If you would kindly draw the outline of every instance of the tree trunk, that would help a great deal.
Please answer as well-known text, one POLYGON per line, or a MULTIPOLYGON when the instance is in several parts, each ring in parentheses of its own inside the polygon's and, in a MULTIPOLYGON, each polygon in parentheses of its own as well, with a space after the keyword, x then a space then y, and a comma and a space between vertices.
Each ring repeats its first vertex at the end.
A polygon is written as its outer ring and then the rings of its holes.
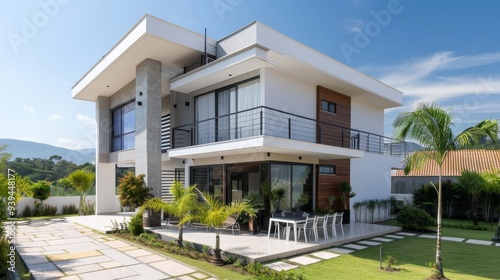
POLYGON ((179 226, 179 232, 177 241, 177 245, 181 247, 183 246, 183 226, 181 226, 183 225, 179 226))
POLYGON ((473 194, 471 204, 473 226, 478 226, 478 219, 477 208, 478 200, 476 195, 474 195, 473 194))
POLYGON ((437 221, 437 231, 436 254, 436 268, 438 271, 440 277, 444 278, 444 272, 442 264, 442 253, 441 246, 442 214, 442 180, 441 178, 442 174, 441 165, 439 165, 438 168, 438 174, 439 172, 438 178, 439 182, 438 183, 438 198, 437 221))

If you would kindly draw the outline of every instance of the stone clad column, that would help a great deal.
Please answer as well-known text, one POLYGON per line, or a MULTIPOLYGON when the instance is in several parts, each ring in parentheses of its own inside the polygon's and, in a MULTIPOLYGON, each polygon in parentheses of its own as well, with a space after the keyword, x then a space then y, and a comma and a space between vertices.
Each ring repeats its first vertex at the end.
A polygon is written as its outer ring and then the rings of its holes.
POLYGON ((161 62, 150 59, 147 59, 136 66, 136 102, 135 117, 136 121, 135 126, 135 174, 145 174, 146 185, 153 189, 154 196, 161 197, 161 62))

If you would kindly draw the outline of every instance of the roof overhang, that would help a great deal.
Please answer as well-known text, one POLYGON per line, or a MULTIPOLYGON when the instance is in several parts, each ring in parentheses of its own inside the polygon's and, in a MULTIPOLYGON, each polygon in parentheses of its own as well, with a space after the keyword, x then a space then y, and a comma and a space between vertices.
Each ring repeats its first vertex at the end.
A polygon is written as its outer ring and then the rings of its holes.
MULTIPOLYGON (((193 64, 200 58, 205 49, 205 36, 146 14, 119 40, 117 44, 100 59, 72 88, 72 98, 95 102, 98 96, 110 96, 134 79, 136 75, 136 66, 147 58, 160 61, 163 68, 183 70, 184 66, 193 64)), ((216 41, 207 37, 208 52, 214 55, 216 41)))
POLYGON ((189 93, 229 79, 264 67, 274 67, 278 66, 267 58, 267 50, 263 49, 258 46, 253 46, 237 53, 229 55, 196 69, 177 78, 172 79, 170 85, 170 89, 178 92, 189 93))
POLYGON ((220 142, 168 150, 169 158, 190 159, 209 158, 213 157, 250 154, 267 152, 288 155, 301 156, 310 158, 323 159, 338 159, 361 158, 365 155, 363 151, 346 148, 332 146, 301 141, 282 138, 269 136, 259 136, 249 138, 220 142))

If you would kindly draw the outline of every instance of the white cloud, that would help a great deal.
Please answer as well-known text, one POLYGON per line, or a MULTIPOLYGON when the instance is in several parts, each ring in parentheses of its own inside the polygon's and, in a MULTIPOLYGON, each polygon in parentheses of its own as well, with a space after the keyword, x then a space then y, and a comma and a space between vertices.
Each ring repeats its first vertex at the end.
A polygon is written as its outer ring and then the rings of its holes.
POLYGON ((53 121, 62 120, 63 119, 61 115, 57 114, 51 114, 49 116, 48 114, 48 119, 49 121, 53 121))
POLYGON ((96 121, 94 118, 87 116, 89 115, 78 113, 76 117, 76 121, 77 120, 82 122, 84 127, 89 128, 95 128, 96 126, 96 121))
POLYGON ((56 146, 57 146, 69 149, 76 150, 84 149, 89 148, 93 148, 93 144, 87 141, 78 141, 71 139, 65 138, 61 138, 56 141, 56 146))
POLYGON ((343 21, 342 27, 349 33, 356 33, 361 32, 364 25, 364 22, 358 19, 347 19, 343 21))
POLYGON ((35 111, 33 107, 31 106, 27 106, 29 105, 24 104, 22 108, 29 113, 35 113, 35 111))

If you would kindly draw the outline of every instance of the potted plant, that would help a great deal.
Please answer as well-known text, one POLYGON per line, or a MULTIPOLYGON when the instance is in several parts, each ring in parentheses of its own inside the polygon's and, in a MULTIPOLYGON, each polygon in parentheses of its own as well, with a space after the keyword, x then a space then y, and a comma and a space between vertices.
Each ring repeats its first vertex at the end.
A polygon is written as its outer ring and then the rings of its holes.
MULTIPOLYGON (((255 213, 256 213, 264 207, 264 202, 263 198, 260 193, 259 193, 255 191, 251 191, 244 197, 243 201, 249 204, 253 209, 255 213)), ((249 227, 249 231, 254 234, 258 233, 259 229, 257 215, 254 219, 251 214, 250 216, 247 212, 247 214, 249 217, 248 223, 249 227)))
MULTIPOLYGON (((118 187, 119 191, 119 200, 122 206, 130 207, 134 209, 140 207, 143 203, 154 196, 150 192, 152 189, 145 186, 144 174, 140 174, 136 176, 132 172, 128 172, 125 176, 119 179, 119 183, 118 187)), ((159 212, 153 212, 149 210, 144 212, 143 221, 144 226, 150 227, 151 226, 160 226, 161 223, 160 214, 159 212)))
POLYGON ((272 195, 272 197, 275 203, 276 214, 277 213, 281 213, 282 209, 281 208, 281 202, 286 196, 286 189, 282 187, 277 187, 272 190, 273 197, 272 195))
POLYGON ((341 195, 341 199, 343 202, 344 211, 343 222, 345 224, 349 223, 350 219, 350 209, 349 207, 350 199, 356 196, 356 193, 352 191, 352 188, 349 182, 342 182, 340 185, 341 195))

